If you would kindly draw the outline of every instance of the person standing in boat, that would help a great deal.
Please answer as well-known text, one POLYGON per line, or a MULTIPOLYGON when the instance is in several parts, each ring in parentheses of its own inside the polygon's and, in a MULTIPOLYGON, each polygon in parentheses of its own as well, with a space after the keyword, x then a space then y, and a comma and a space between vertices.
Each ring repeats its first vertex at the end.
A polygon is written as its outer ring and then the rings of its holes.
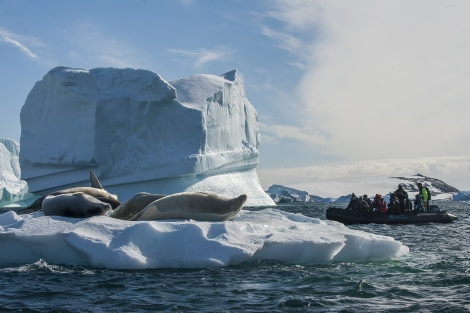
POLYGON ((429 196, 427 191, 420 182, 416 185, 418 186, 419 195, 422 201, 424 208, 424 212, 429 212, 429 204, 428 200, 429 196))
POLYGON ((402 185, 400 184, 399 183, 398 188, 395 192, 395 194, 397 197, 399 201, 400 205, 400 212, 405 214, 408 209, 408 205, 409 201, 408 197, 408 193, 404 190, 402 185))

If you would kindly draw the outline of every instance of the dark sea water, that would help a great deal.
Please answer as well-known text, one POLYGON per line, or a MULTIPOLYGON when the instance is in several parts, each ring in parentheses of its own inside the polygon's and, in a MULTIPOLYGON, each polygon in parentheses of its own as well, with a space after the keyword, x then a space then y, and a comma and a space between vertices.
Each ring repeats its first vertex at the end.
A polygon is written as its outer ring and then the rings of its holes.
MULTIPOLYGON (((223 268, 191 269, 125 270, 110 270, 80 267, 51 265, 41 262, 15 267, 0 267, 0 312, 234 312, 470 312, 470 204, 453 202, 439 202, 439 206, 458 216, 459 220, 451 224, 399 225, 358 225, 349 227, 373 233, 391 236, 407 245, 411 253, 400 258, 377 262, 343 262, 308 266, 288 265, 277 263, 252 263, 223 268)), ((325 219, 326 204, 308 206, 282 206, 282 210, 325 219)))

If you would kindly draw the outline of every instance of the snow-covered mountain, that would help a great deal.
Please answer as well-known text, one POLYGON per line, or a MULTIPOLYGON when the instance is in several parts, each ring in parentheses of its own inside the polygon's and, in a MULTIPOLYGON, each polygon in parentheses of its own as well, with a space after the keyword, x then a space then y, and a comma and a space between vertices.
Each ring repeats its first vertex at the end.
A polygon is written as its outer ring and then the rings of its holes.
POLYGON ((420 182, 429 188, 432 195, 432 199, 439 200, 454 200, 463 201, 470 200, 470 192, 461 192, 456 188, 436 178, 428 177, 421 174, 417 174, 412 176, 391 177, 383 178, 367 178, 317 182, 309 184, 302 185, 305 189, 297 187, 288 187, 280 185, 273 185, 266 191, 276 203, 305 202, 348 202, 352 193, 359 195, 367 194, 371 198, 377 193, 384 195, 386 198, 392 192, 396 190, 400 183, 408 193, 410 198, 414 198, 418 191, 416 184, 420 182), (336 191, 336 197, 330 195, 336 191), (311 189, 308 192, 309 185, 311 189), (324 196, 326 194, 331 196, 324 196))

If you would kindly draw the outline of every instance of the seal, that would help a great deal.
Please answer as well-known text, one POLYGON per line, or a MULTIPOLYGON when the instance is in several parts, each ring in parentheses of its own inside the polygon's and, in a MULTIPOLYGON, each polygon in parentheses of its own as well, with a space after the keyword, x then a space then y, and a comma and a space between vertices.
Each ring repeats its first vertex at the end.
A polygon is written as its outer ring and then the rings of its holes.
POLYGON ((139 192, 132 197, 128 200, 122 203, 115 209, 111 212, 109 216, 115 218, 119 219, 128 220, 144 209, 148 205, 153 202, 166 196, 162 194, 153 194, 145 192, 139 192))
POLYGON ((80 192, 90 195, 103 202, 110 204, 113 209, 117 208, 121 204, 116 195, 110 193, 104 189, 98 179, 92 171, 90 171, 90 179, 91 187, 76 187, 59 190, 40 197, 28 206, 17 211, 22 214, 35 212, 42 209, 42 204, 44 199, 49 195, 55 195, 70 194, 80 192))
POLYGON ((49 195, 58 195, 81 192, 96 198, 101 201, 110 204, 113 209, 118 207, 120 205, 120 201, 118 199, 117 195, 112 194, 105 190, 93 187, 75 187, 71 188, 65 189, 50 193, 49 195))
POLYGON ((107 203, 103 202, 92 196, 81 192, 77 192, 73 193, 67 193, 56 195, 47 195, 42 202, 42 209, 45 216, 54 216, 75 217, 79 218, 88 217, 99 215, 104 215, 111 210, 111 205, 107 203))
POLYGON ((201 221, 225 221, 234 217, 241 209, 247 199, 247 195, 243 194, 233 199, 221 197, 215 194, 200 192, 183 192, 170 195, 162 198, 151 203, 129 220, 137 221, 171 219, 191 219, 201 221))
POLYGON ((111 194, 103 189, 99 189, 92 187, 74 187, 57 191, 56 191, 44 196, 42 196, 34 201, 33 203, 26 207, 19 210, 18 212, 22 214, 35 212, 41 210, 43 202, 47 196, 54 196, 70 194, 79 193, 83 193, 95 198, 100 201, 107 203, 113 208, 119 207, 120 203, 116 195, 111 194))

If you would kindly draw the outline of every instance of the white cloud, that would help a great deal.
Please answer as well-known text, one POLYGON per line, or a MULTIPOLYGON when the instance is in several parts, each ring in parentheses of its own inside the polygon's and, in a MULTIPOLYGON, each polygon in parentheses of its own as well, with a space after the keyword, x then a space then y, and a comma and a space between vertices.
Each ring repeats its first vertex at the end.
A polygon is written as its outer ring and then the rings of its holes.
POLYGON ((280 124, 269 124, 259 123, 261 130, 263 134, 263 142, 267 142, 264 140, 265 136, 272 139, 270 142, 280 142, 279 138, 280 139, 296 140, 302 141, 314 144, 325 143, 325 136, 319 130, 314 128, 311 126, 305 126, 305 128, 300 128, 296 126, 280 124))
MULTIPOLYGON (((270 37, 286 50, 293 51, 304 49, 297 54, 307 66, 296 91, 301 97, 298 132, 306 132, 305 136, 295 135, 299 139, 312 145, 312 149, 331 155, 347 156, 352 160, 438 156, 443 155, 470 155, 470 145, 463 144, 470 136, 468 124, 470 91, 470 42, 467 37, 470 32, 470 2, 464 1, 443 2, 439 1, 370 1, 277 1, 277 10, 270 12, 270 16, 276 18, 284 23, 280 30, 272 30, 270 37), (320 130, 314 134, 325 138, 310 140, 311 124, 320 130), (291 37, 302 38, 302 42, 285 40, 291 37), (284 36, 273 36, 282 32, 284 36)), ((292 130, 287 129, 287 134, 294 134, 292 130)))
POLYGON ((29 57, 33 59, 37 59, 38 55, 30 50, 25 44, 21 42, 24 38, 24 37, 17 34, 15 34, 6 30, 2 28, 0 28, 0 41, 3 41, 4 43, 12 45, 17 48, 23 53, 29 57))
POLYGON ((195 68, 200 68, 210 62, 221 60, 227 56, 230 52, 223 50, 207 50, 202 48, 195 51, 190 51, 175 49, 171 49, 168 51, 189 57, 195 60, 194 65, 195 68))
POLYGON ((266 15, 285 23, 286 28, 292 30, 308 30, 317 24, 322 15, 321 8, 317 1, 301 0, 277 0, 275 3, 275 9, 268 11, 266 15))
POLYGON ((295 54, 302 50, 302 43, 300 39, 292 35, 282 32, 277 31, 267 27, 263 27, 261 31, 264 35, 276 41, 277 42, 279 47, 288 51, 295 54))

